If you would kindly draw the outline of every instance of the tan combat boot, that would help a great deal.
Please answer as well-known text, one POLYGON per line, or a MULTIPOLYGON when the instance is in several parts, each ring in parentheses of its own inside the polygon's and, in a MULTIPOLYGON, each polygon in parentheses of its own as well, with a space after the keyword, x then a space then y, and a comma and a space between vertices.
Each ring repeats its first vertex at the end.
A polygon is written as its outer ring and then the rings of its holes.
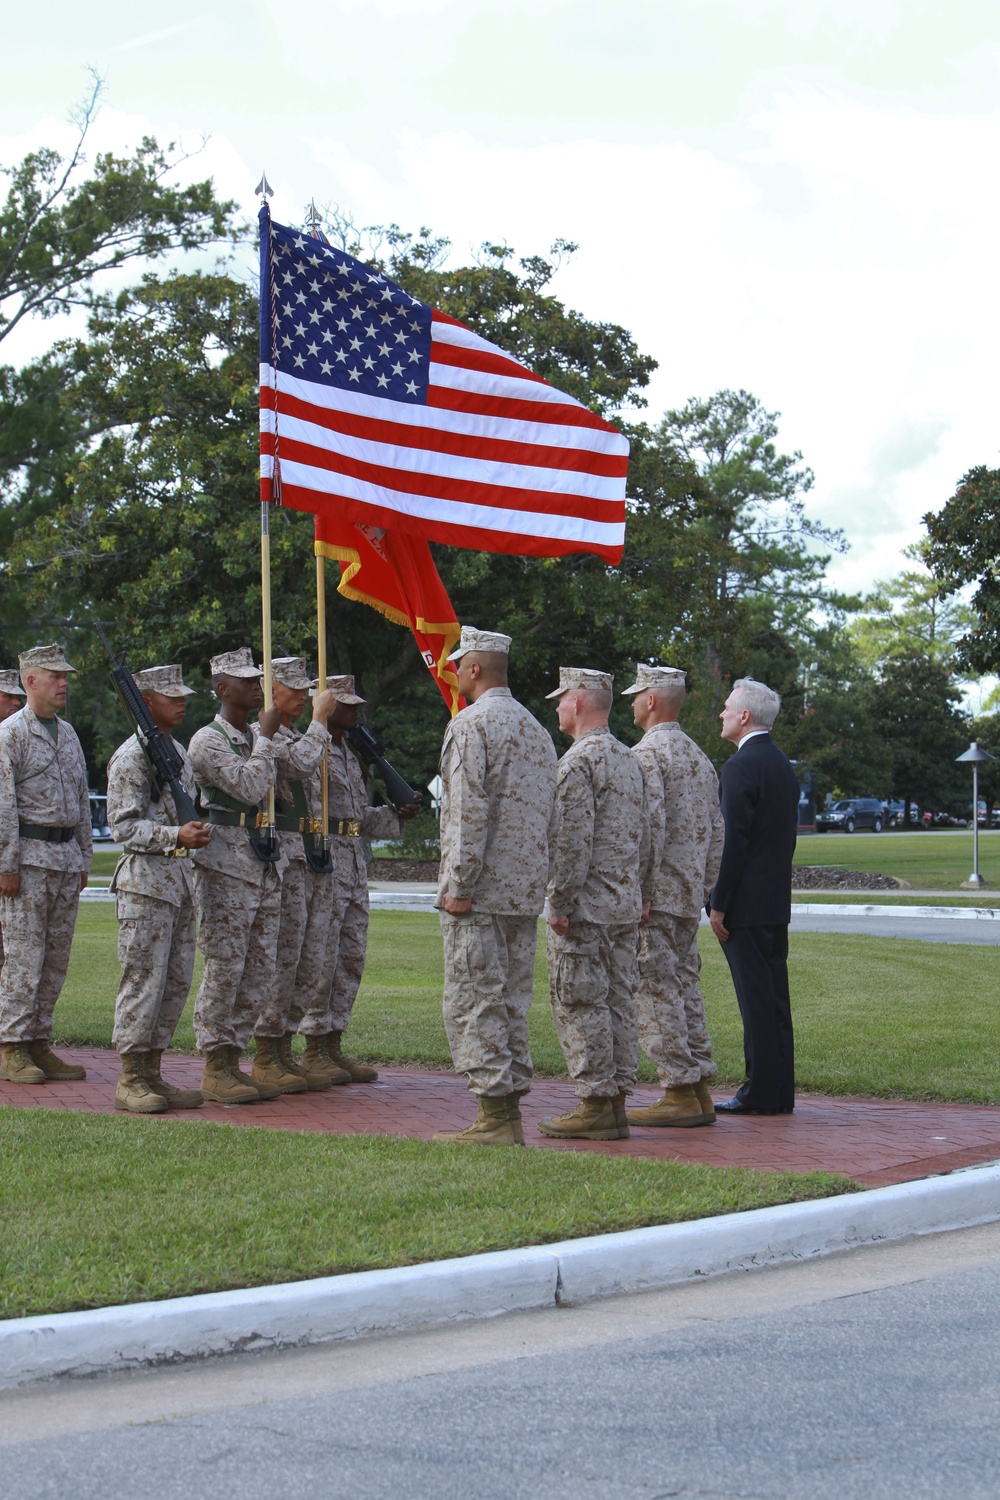
POLYGON ((162 1078, 160 1069, 163 1049, 155 1049, 145 1053, 145 1078, 151 1090, 165 1100, 169 1109, 187 1109, 200 1107, 204 1100, 199 1090, 177 1088, 162 1078))
POLYGON ((707 1081, 703 1079, 694 1086, 695 1093, 702 1110, 704 1124, 715 1124, 716 1116, 714 1104, 707 1081))
POLYGON ((115 1091, 114 1101, 116 1110, 145 1114, 166 1112, 168 1108, 166 1099, 153 1091, 145 1076, 145 1054, 133 1052, 121 1055, 121 1072, 115 1091))
POLYGON ((230 1058, 230 1048, 221 1045, 206 1053, 204 1069, 199 1087, 204 1100, 226 1104, 241 1104, 257 1102, 261 1096, 245 1077, 232 1069, 230 1058))
POLYGON ((613 1106, 616 1124, 618 1129, 618 1135, 620 1139, 628 1139, 630 1135, 627 1114, 627 1095, 622 1091, 613 1099, 613 1106))
POLYGON ((295 1057, 292 1046, 295 1032, 286 1032, 278 1041, 278 1048, 280 1059, 285 1070, 301 1078, 306 1078, 305 1070, 299 1064, 295 1057))
POLYGON ((52 1051, 47 1039, 37 1039, 27 1044, 33 1064, 42 1070, 46 1078, 55 1081, 79 1081, 87 1078, 84 1066, 69 1064, 52 1051))
POLYGON ((16 1083, 33 1084, 43 1084, 48 1077, 43 1069, 34 1063, 27 1042, 4 1043, 0 1057, 0 1078, 16 1083))
POLYGON ((349 1072, 332 1059, 328 1046, 329 1036, 308 1036, 301 1062, 310 1089, 349 1084, 352 1080, 349 1072), (324 1079, 325 1083, 313 1082, 313 1079, 324 1079))
POLYGON ((353 1082, 360 1082, 369 1083, 377 1081, 379 1073, 373 1068, 341 1053, 341 1041, 343 1033, 335 1031, 329 1034, 327 1041, 330 1056, 336 1066, 346 1071, 353 1082))
POLYGON ((253 1087, 260 1101, 278 1098, 281 1091, 273 1084, 242 1071, 240 1065, 243 1050, 238 1046, 234 1045, 229 1047, 230 1068, 234 1075, 242 1085, 253 1087))
POLYGON ((274 1087, 279 1094, 289 1094, 306 1092, 308 1087, 306 1080, 298 1071, 292 1072, 285 1067, 280 1050, 280 1038, 255 1036, 255 1054, 250 1073, 255 1084, 261 1083, 274 1087))
POLYGON ((458 1133, 440 1132, 431 1137, 432 1143, 455 1143, 459 1144, 524 1146, 525 1142, 517 1094, 501 1097, 479 1096, 477 1117, 473 1124, 458 1133))
POLYGON ((682 1085, 666 1089, 661 1099, 650 1106, 628 1110, 628 1120, 631 1125, 662 1127, 695 1127, 707 1123, 701 1104, 692 1085, 682 1085))
POLYGON ((541 1134, 554 1138, 578 1138, 594 1140, 615 1140, 620 1137, 614 1109, 614 1100, 610 1097, 593 1097, 580 1100, 576 1108, 571 1112, 544 1119, 538 1124, 541 1134))

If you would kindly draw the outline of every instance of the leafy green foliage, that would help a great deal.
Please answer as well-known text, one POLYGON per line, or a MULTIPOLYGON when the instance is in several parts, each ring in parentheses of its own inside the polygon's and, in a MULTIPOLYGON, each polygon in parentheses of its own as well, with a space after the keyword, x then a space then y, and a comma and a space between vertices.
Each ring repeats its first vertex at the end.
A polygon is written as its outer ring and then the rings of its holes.
POLYGON ((927 561, 947 597, 968 584, 977 585, 971 604, 978 620, 967 628, 957 647, 957 657, 963 665, 983 674, 1000 672, 1000 470, 977 466, 964 476, 951 500, 938 512, 930 512, 923 518, 928 530, 927 561))

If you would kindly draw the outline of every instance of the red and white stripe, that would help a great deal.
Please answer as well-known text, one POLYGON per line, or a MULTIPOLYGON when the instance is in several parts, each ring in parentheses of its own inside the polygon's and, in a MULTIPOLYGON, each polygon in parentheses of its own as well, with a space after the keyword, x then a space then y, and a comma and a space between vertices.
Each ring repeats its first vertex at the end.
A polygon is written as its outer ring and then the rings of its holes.
POLYGON ((589 551, 617 564, 624 544, 628 442, 615 428, 455 320, 433 312, 428 405, 396 402, 311 381, 264 364, 260 373, 262 498, 271 499, 275 451, 279 455, 282 504, 419 534, 431 540, 479 550, 547 556, 589 551))

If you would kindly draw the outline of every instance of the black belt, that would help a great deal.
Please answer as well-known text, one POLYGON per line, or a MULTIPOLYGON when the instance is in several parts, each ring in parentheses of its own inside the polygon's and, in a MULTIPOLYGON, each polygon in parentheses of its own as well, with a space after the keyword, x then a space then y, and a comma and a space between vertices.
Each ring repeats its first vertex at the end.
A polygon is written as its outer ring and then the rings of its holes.
POLYGON ((211 825, 233 827, 256 828, 266 826, 267 820, 266 814, 253 809, 243 812, 227 811, 211 808, 208 811, 208 821, 211 825))
POLYGON ((75 826, 70 827, 35 825, 19 820, 19 836, 54 843, 66 843, 73 839, 76 831, 75 826))
POLYGON ((362 831, 360 820, 342 820, 330 824, 330 834, 334 835, 354 837, 361 837, 362 831))

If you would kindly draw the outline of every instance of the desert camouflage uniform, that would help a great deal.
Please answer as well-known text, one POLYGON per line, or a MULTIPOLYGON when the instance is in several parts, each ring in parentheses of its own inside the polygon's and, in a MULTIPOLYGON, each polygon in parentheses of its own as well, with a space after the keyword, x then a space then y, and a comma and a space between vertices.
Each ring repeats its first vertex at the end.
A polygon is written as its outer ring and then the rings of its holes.
POLYGON ((369 803, 363 766, 344 738, 339 746, 331 742, 329 757, 329 808, 333 872, 329 879, 333 892, 330 939, 327 951, 329 986, 327 993, 326 1033, 346 1031, 362 976, 365 961, 369 915, 367 875, 367 851, 361 839, 393 839, 402 836, 402 822, 392 806, 373 807, 369 803), (335 833, 341 821, 359 823, 361 837, 335 833))
POLYGON ((716 1076, 699 983, 701 963, 697 939, 700 916, 719 871, 724 833, 716 772, 705 755, 674 721, 651 726, 635 749, 645 777, 650 829, 650 856, 643 882, 643 899, 650 902, 650 918, 640 931, 639 962, 640 980, 636 993, 641 1045, 657 1067, 660 1082, 671 1089, 716 1076))
POLYGON ((85 759, 74 729, 62 719, 57 719, 57 742, 30 708, 25 707, 0 724, 0 874, 20 874, 20 891, 16 897, 0 897, 0 921, 3 931, 5 959, 0 975, 0 1044, 51 1039, 53 1012, 67 972, 83 873, 91 869, 92 835, 85 759), (63 844, 20 835, 19 824, 73 829, 73 836, 63 844))
MULTIPOLYGON (((108 819, 113 838, 124 847, 109 888, 115 895, 119 926, 118 953, 122 974, 116 1000, 113 1044, 121 1054, 165 1049, 170 1045, 190 991, 195 955, 195 920, 191 851, 178 851, 179 816, 169 789, 153 799, 153 782, 147 759, 137 738, 132 735, 113 755, 108 768, 108 819)), ((183 762, 181 782, 193 801, 195 794, 194 772, 182 745, 172 741, 183 762)))
POLYGON ((527 1018, 531 1002, 538 917, 543 906, 548 869, 550 825, 553 821, 557 759, 550 735, 504 686, 488 689, 453 719, 446 732, 441 755, 441 861, 439 893, 473 900, 470 914, 461 917, 441 912, 445 965, 443 1004, 444 1020, 455 1069, 468 1075, 470 1089, 477 1094, 498 1097, 527 1092, 532 1075, 527 1018))
MULTIPOLYGON (((195 873, 195 895, 199 925, 198 944, 204 960, 204 976, 195 1001, 194 1024, 197 1044, 202 1053, 224 1046, 246 1047, 254 1022, 270 993, 273 984, 280 915, 282 872, 287 861, 283 851, 276 865, 266 865, 253 852, 244 828, 214 825, 211 843, 200 851, 195 873)), ((241 802, 262 808, 275 775, 275 751, 271 741, 261 736, 255 745, 250 731, 242 732, 219 717, 193 735, 188 751, 205 808, 222 805, 212 799, 213 788, 241 802)))
MULTIPOLYGON (((307 885, 308 870, 302 833, 282 830, 280 837, 287 864, 282 874, 279 931, 274 979, 270 992, 254 1022, 253 1030, 257 1036, 280 1038, 291 1028, 290 1016, 297 970, 306 933, 308 916, 307 885)), ((290 807, 294 800, 292 782, 301 782, 304 795, 307 781, 319 768, 324 747, 331 743, 325 725, 312 721, 304 733, 294 726, 282 726, 273 738, 277 770, 277 799, 290 807)), ((255 744, 259 743, 259 727, 255 724, 252 730, 255 744)), ((311 816, 307 794, 305 817, 311 816)))
POLYGON ((556 800, 557 822, 551 850, 548 904, 552 915, 569 917, 569 930, 564 936, 547 929, 547 953, 551 1004, 557 1032, 579 1098, 609 1098, 635 1089, 638 1060, 638 1037, 633 993, 637 977, 636 955, 641 907, 640 873, 648 854, 642 773, 631 752, 602 725, 583 734, 560 759, 556 800))

